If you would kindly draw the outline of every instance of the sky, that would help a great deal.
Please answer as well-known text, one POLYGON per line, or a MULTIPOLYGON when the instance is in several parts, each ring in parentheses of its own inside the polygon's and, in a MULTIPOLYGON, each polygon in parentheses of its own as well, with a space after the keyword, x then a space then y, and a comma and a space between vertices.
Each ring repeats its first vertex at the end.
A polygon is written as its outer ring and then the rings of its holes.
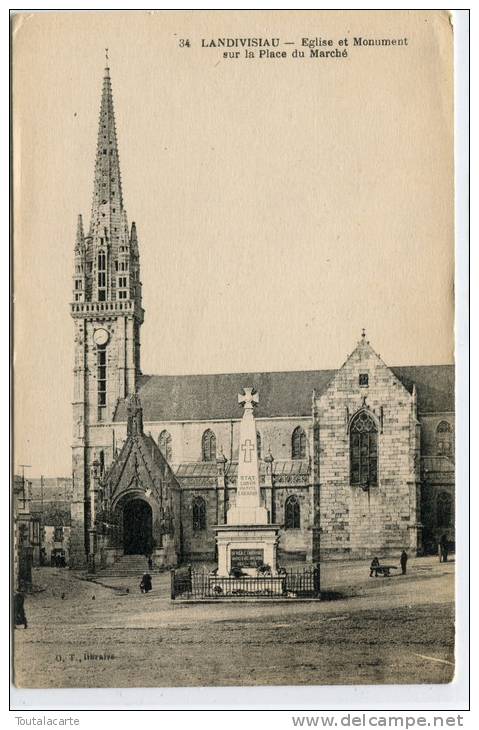
POLYGON ((61 476, 71 474, 73 323, 69 315, 77 214, 89 222, 105 46, 109 51, 124 200, 130 221, 137 221, 145 314, 141 335, 142 372, 170 374, 338 368, 354 348, 364 326, 372 346, 389 365, 453 363, 453 171, 451 30, 445 13, 377 12, 229 13, 29 13, 19 16, 14 27, 13 93, 15 234, 14 239, 15 336, 15 464, 31 463, 30 476, 61 476), (304 36, 351 40, 354 36, 408 38, 408 46, 348 48, 347 59, 223 59, 223 49, 201 48, 201 38, 277 37, 300 46, 304 36), (190 46, 180 48, 179 39, 190 39, 190 46))

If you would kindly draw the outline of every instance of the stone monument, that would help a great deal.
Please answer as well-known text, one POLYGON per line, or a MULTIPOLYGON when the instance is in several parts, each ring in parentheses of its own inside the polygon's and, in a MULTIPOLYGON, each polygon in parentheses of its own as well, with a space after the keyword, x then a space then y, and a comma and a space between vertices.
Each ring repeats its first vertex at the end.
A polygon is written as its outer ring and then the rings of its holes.
POLYGON ((259 567, 269 566, 272 577, 277 576, 277 550, 279 525, 270 524, 270 515, 262 502, 259 475, 256 428, 253 409, 259 400, 258 393, 253 392, 253 388, 244 388, 244 395, 238 395, 238 401, 244 408, 240 429, 240 440, 239 444, 236 501, 235 505, 227 511, 226 524, 216 526, 216 535, 218 558, 217 576, 229 576, 233 569, 239 569, 246 575, 257 576, 259 567))

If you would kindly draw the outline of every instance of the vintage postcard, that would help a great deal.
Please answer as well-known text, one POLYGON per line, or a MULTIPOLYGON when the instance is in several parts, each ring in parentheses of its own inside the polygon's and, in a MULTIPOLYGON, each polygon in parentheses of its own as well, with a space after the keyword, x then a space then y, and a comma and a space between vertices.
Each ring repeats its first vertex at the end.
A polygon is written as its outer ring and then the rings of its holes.
POLYGON ((455 465, 453 20, 447 11, 19 12, 12 19, 14 218, 15 438, 13 490, 14 682, 18 688, 87 688, 446 684, 455 676, 455 465))

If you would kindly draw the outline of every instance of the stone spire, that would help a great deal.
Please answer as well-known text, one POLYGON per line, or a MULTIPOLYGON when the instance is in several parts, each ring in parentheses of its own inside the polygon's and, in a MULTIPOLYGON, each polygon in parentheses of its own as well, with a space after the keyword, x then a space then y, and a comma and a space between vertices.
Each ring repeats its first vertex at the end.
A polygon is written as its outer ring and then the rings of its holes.
MULTIPOLYGON (((123 199, 111 80, 107 52, 102 87, 95 166, 91 215, 88 236, 83 234, 83 223, 79 218, 75 248, 75 277, 81 273, 86 276, 83 282, 75 279, 73 302, 109 302, 122 301, 117 310, 127 311, 133 314, 137 324, 141 324, 144 315, 141 304, 141 288, 138 238, 135 223, 130 230, 123 199), (84 269, 78 260, 80 254, 84 256, 84 269)), ((137 364, 139 359, 138 330, 128 336, 135 341, 137 364)))
POLYGON ((143 412, 140 399, 137 393, 133 393, 128 397, 127 404, 127 435, 130 436, 143 434, 143 412))
POLYGON ((79 254, 83 253, 84 249, 84 233, 82 216, 80 213, 78 216, 76 237, 75 248, 75 254, 79 254))
POLYGON ((137 236, 136 223, 132 221, 131 230, 130 242, 131 248, 131 252, 133 256, 139 257, 138 240, 137 236))
POLYGON ((103 237, 110 241, 118 238, 124 218, 122 191, 118 149, 112 91, 109 66, 107 64, 104 71, 98 133, 91 220, 90 227, 90 235, 103 237))

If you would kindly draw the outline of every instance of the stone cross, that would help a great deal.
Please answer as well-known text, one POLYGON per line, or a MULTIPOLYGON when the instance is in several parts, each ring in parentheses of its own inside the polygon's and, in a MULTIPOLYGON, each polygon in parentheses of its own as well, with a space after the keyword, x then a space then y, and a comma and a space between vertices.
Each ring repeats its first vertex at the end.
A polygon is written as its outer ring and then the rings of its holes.
POLYGON ((258 404, 259 400, 259 396, 257 392, 253 393, 253 388, 243 388, 244 395, 238 393, 238 403, 242 405, 245 410, 252 410, 255 404, 258 404))
POLYGON ((251 439, 246 439, 244 443, 241 445, 241 449, 244 453, 244 457, 243 461, 246 463, 251 463, 251 459, 252 451, 254 451, 255 447, 251 441, 251 439))

